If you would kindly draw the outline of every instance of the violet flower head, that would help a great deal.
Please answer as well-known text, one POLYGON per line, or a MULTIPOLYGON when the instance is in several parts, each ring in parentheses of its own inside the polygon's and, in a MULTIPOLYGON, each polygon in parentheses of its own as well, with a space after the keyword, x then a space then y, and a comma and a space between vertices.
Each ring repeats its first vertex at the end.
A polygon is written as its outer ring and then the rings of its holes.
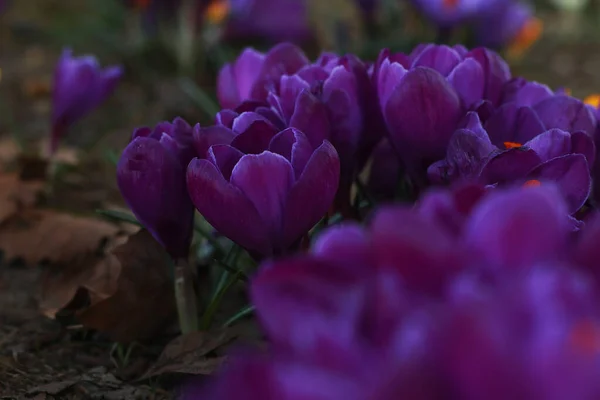
POLYGON ((460 128, 452 135, 444 159, 431 165, 428 170, 429 179, 436 183, 464 180, 475 180, 489 185, 506 184, 536 184, 551 181, 559 185, 569 205, 570 212, 575 213, 586 201, 590 193, 591 182, 590 171, 595 161, 595 146, 591 136, 596 124, 595 117, 582 102, 569 96, 555 95, 542 85, 530 83, 521 86, 518 90, 510 89, 512 101, 507 102, 492 112, 483 125, 476 111, 468 113, 460 128))
POLYGON ((113 92, 123 73, 123 69, 119 66, 114 66, 102 69, 94 56, 73 57, 71 49, 65 49, 62 54, 55 69, 52 93, 53 106, 52 117, 51 148, 52 153, 56 150, 59 141, 69 127, 78 120, 88 114, 108 98, 113 92))
POLYGON ((219 125, 195 131, 195 145, 200 157, 193 160, 187 169, 187 182, 189 193, 196 208, 217 231, 248 250, 256 258, 278 255, 288 251, 323 217, 332 204, 339 182, 339 158, 333 146, 327 141, 316 142, 296 128, 288 128, 281 131, 266 118, 255 112, 244 112, 232 121, 232 129, 219 125))
POLYGON ((380 105, 389 131, 389 137, 408 173, 418 186, 425 185, 424 172, 430 163, 443 157, 451 136, 458 126, 467 109, 484 100, 488 100, 494 105, 500 101, 502 86, 510 77, 508 66, 496 53, 480 48, 468 52, 462 47, 451 48, 447 46, 426 45, 416 48, 410 55, 398 54, 391 54, 386 50, 382 51, 375 67, 373 78, 377 85, 380 105))
POLYGON ((152 128, 145 127, 136 129, 132 136, 132 140, 123 152, 117 166, 117 180, 120 191, 129 207, 140 222, 166 250, 174 259, 185 258, 188 254, 193 232, 194 207, 188 194, 186 184, 186 169, 189 162, 196 155, 192 143, 192 128, 182 118, 176 118, 173 123, 163 122, 152 128))
POLYGON ((419 11, 430 21, 442 28, 450 28, 454 26, 475 20, 482 14, 491 13, 500 5, 507 0, 412 0, 412 2, 419 11))
POLYGON ((231 109, 238 107, 244 101, 249 100, 266 101, 269 90, 276 87, 280 76, 294 73, 310 62, 301 49, 289 43, 281 43, 264 54, 250 48, 245 49, 237 59, 232 63, 225 64, 220 71, 217 78, 217 95, 221 107, 231 109))

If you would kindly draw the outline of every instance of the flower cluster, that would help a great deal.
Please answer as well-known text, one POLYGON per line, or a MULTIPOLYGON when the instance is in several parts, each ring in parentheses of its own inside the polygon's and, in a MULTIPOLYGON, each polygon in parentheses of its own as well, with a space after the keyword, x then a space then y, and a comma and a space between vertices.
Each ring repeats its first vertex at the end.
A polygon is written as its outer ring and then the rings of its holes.
POLYGON ((191 398, 226 399, 473 399, 493 398, 592 399, 600 393, 598 381, 600 348, 600 316, 597 260, 600 220, 589 197, 597 170, 598 108, 542 84, 513 77, 505 61, 490 49, 421 45, 408 54, 384 51, 371 63, 354 56, 324 53, 313 62, 296 46, 284 43, 263 54, 249 48, 221 70, 216 86, 221 107, 212 126, 192 126, 180 119, 136 130, 118 165, 118 186, 135 215, 174 258, 185 258, 190 243, 195 208, 217 231, 263 262, 250 284, 251 299, 270 344, 266 352, 251 351, 235 357, 211 386, 187 393, 191 398), (310 231, 321 219, 327 227, 313 242, 308 254, 300 252, 301 244, 310 244, 310 231), (416 205, 388 205, 375 209, 375 201, 399 200, 397 194, 416 205), (373 210, 366 227, 359 222, 373 210), (414 199, 401 191, 408 186, 414 199))
POLYGON ((534 399, 594 399, 600 392, 597 376, 600 372, 600 326, 598 254, 600 227, 598 218, 576 237, 559 189, 553 185, 491 190, 475 185, 463 185, 451 191, 436 191, 425 195, 414 209, 394 205, 377 211, 367 228, 351 223, 328 229, 314 244, 311 254, 265 264, 251 284, 251 295, 262 326, 270 342, 269 350, 237 354, 210 386, 186 392, 184 399, 367 399, 534 399))

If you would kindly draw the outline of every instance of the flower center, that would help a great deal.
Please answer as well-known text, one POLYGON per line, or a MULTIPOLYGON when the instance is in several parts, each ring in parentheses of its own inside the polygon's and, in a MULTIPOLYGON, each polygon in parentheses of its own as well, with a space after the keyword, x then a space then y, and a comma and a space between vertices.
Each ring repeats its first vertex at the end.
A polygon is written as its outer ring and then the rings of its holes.
POLYGON ((595 108, 599 108, 600 104, 600 94, 593 94, 588 96, 584 99, 584 103, 591 106, 595 108))
POLYGON ((517 34, 512 40, 508 48, 508 55, 515 58, 520 56, 534 43, 539 39, 543 31, 543 23, 539 18, 532 17, 524 24, 517 34))
POLYGON ((534 180, 529 180, 524 183, 523 186, 524 187, 537 187, 541 186, 541 182, 538 180, 532 179, 534 180))
POLYGON ((584 320, 574 326, 569 335, 569 343, 574 349, 585 354, 596 353, 600 352, 600 327, 592 321, 588 320, 584 320))
POLYGON ((506 149, 510 149, 523 147, 522 146, 522 144, 515 142, 508 142, 508 141, 503 143, 506 149))

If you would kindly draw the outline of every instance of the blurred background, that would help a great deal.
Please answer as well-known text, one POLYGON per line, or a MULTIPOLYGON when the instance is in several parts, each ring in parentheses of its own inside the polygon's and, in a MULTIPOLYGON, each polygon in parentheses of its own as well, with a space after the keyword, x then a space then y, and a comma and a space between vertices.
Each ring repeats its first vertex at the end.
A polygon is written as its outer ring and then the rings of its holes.
POLYGON ((102 65, 122 64, 125 68, 125 76, 114 95, 98 109, 71 128, 66 141, 88 151, 90 157, 114 159, 129 139, 131 130, 138 125, 148 125, 180 115, 192 122, 210 123, 218 108, 214 92, 216 74, 224 63, 233 60, 243 47, 250 46, 263 50, 282 39, 299 43, 313 57, 323 50, 355 53, 367 60, 374 60, 381 48, 387 47, 397 51, 410 51, 417 43, 434 41, 452 44, 462 43, 470 47, 481 44, 490 45, 507 57, 515 74, 544 82, 553 88, 567 87, 574 96, 584 97, 600 90, 600 0, 552 0, 518 1, 520 9, 505 13, 490 7, 503 0, 486 0, 482 7, 491 9, 481 21, 445 24, 428 8, 431 4, 451 10, 462 7, 460 0, 107 0, 0 0, 0 133, 11 136, 24 146, 31 140, 48 136, 53 71, 63 48, 71 47, 76 55, 94 54, 102 65))

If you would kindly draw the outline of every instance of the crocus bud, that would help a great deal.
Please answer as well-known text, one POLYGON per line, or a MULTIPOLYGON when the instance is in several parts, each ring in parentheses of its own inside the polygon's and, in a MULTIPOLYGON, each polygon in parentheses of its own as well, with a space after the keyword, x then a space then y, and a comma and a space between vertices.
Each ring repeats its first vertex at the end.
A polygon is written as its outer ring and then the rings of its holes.
POLYGON ((53 99, 52 125, 50 150, 51 154, 56 150, 59 141, 69 127, 79 119, 85 116, 107 99, 114 90, 123 73, 123 69, 119 66, 114 66, 102 69, 95 57, 89 55, 80 57, 73 57, 71 49, 65 49, 55 69, 52 95, 53 99))
POLYGON ((178 118, 171 124, 167 122, 160 123, 154 129, 146 128, 139 128, 134 131, 132 142, 125 148, 117 167, 117 180, 119 188, 126 202, 138 220, 165 248, 174 259, 185 258, 188 253, 193 231, 194 208, 187 191, 185 179, 185 170, 194 153, 190 142, 192 129, 186 122, 178 118))
POLYGON ((227 139, 227 127, 221 126, 206 128, 195 135, 196 147, 202 159, 194 159, 190 164, 187 171, 188 190, 195 206, 211 225, 222 234, 246 249, 257 258, 282 254, 291 248, 323 217, 330 207, 338 187, 340 171, 340 162, 334 147, 327 141, 322 141, 316 148, 301 131, 290 127, 280 132, 267 119, 257 114, 247 112, 239 116, 233 123, 233 130, 227 139), (214 144, 202 155, 206 143, 218 143, 222 144, 214 144))

